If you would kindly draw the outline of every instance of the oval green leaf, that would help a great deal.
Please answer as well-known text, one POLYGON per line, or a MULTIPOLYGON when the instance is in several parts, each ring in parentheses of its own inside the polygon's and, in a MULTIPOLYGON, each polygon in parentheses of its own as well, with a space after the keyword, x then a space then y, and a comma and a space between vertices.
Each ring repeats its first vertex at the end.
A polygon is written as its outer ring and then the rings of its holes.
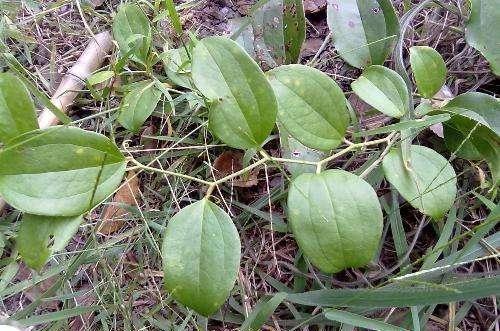
POLYGON ((496 184, 500 179, 500 100, 486 94, 475 92, 469 92, 458 96, 452 100, 443 108, 437 112, 445 112, 451 115, 451 119, 443 124, 445 144, 450 151, 463 158, 471 160, 478 160, 485 159, 488 163, 492 175, 496 184))
POLYGON ((383 226, 383 217, 381 209, 376 193, 370 185, 358 176, 342 170, 328 170, 318 174, 303 174, 292 181, 288 197, 289 222, 295 237, 300 247, 310 262, 324 272, 329 273, 337 272, 349 267, 360 267, 368 263, 374 256, 378 248, 383 226))
POLYGON ((423 46, 414 46, 410 48, 410 62, 411 66, 418 90, 424 98, 431 99, 441 88, 445 82, 447 72, 445 62, 439 53, 431 47, 423 46))
POLYGON ((490 64, 491 70, 495 75, 500 76, 500 44, 498 41, 498 22, 500 22, 500 0, 471 0, 471 14, 467 23, 465 36, 466 40, 471 46, 480 51, 490 64))
POLYGON ((182 209, 169 222, 165 234, 162 248, 165 283, 167 289, 175 299, 204 316, 209 316, 216 312, 229 296, 235 282, 240 262, 240 240, 237 230, 229 216, 219 207, 205 198, 182 209))
POLYGON ((344 137, 349 121, 349 115, 346 104, 346 100, 339 86, 330 78, 319 70, 303 65, 294 64, 279 67, 268 72, 268 76, 278 101, 278 120, 294 138, 306 146, 315 149, 328 151, 340 145, 344 137))
POLYGON ((283 22, 284 36, 285 58, 287 64, 296 63, 299 61, 302 47, 306 37, 306 23, 303 2, 303 0, 283 0, 283 22))
POLYGON ((0 141, 6 143, 11 139, 24 133, 37 129, 38 125, 33 101, 28 91, 22 82, 14 75, 10 73, 0 73, 0 141))
POLYGON ((410 171, 405 167, 400 149, 392 149, 385 157, 382 164, 384 173, 387 179, 397 190, 403 197, 407 201, 415 208, 436 220, 441 220, 454 203, 455 197, 457 193, 457 183, 456 174, 452 166, 443 156, 431 149, 423 146, 411 145, 410 154, 410 171))
POLYGON ((148 117, 152 114, 161 98, 162 92, 155 86, 155 82, 149 81, 144 81, 134 85, 133 89, 123 98, 120 108, 120 113, 118 120, 121 125, 132 132, 138 132, 148 117))
POLYGON ((113 34, 114 38, 118 44, 121 54, 124 55, 130 52, 133 52, 132 57, 133 60, 143 64, 145 63, 149 52, 151 40, 151 26, 148 18, 137 4, 125 4, 120 7, 113 21, 113 34))
POLYGON ((327 13, 327 20, 333 39, 335 47, 341 57, 352 66, 359 68, 364 68, 370 65, 379 64, 383 64, 386 58, 391 52, 399 31, 399 23, 393 7, 389 0, 367 0, 363 1, 351 0, 328 0, 327 13))
POLYGON ((77 231, 83 220, 83 216, 69 217, 54 217, 40 216, 28 214, 24 214, 21 221, 18 235, 16 239, 17 243, 17 248, 24 261, 29 267, 40 271, 52 254, 65 248, 68 243, 77 231))
POLYGON ((399 118, 406 114, 408 110, 409 98, 408 92, 403 78, 394 71, 388 68, 379 65, 375 65, 367 68, 358 79, 351 83, 352 90, 364 101, 379 111, 389 116, 399 118))
POLYGON ((277 103, 272 89, 261 69, 237 43, 223 37, 209 37, 199 41, 193 52, 192 75, 195 84, 202 94, 212 102, 209 114, 209 126, 214 134, 231 147, 244 149, 251 148, 259 148, 274 128, 277 110, 277 103))
POLYGON ((49 216, 72 216, 84 214, 112 194, 121 181, 125 170, 125 159, 116 146, 105 136, 73 127, 64 127, 60 126, 42 130, 36 130, 25 134, 12 140, 9 147, 0 152, 0 195, 12 206, 26 213, 49 216))

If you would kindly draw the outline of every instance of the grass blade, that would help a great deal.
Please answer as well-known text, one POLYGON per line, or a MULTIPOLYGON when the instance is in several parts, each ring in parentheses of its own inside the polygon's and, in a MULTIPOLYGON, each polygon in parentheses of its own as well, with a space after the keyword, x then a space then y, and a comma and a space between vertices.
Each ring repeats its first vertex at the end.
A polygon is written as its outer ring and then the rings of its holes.
POLYGON ((403 331, 407 329, 402 328, 386 323, 373 319, 349 312, 340 310, 332 309, 325 312, 325 317, 331 320, 340 322, 340 323, 352 325, 357 327, 370 329, 374 330, 385 331, 403 331))

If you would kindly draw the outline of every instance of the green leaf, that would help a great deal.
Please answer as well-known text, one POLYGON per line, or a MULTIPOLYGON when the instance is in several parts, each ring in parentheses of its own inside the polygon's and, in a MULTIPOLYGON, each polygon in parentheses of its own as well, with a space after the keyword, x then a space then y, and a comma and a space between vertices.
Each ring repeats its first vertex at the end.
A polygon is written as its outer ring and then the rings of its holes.
POLYGON ((132 132, 138 132, 144 123, 154 111, 163 93, 156 87, 154 82, 150 81, 143 81, 136 84, 132 90, 123 98, 120 108, 120 113, 118 120, 121 125, 132 132))
POLYGON ((14 75, 10 73, 0 73, 0 141, 6 143, 11 139, 26 132, 37 129, 38 125, 33 101, 29 93, 23 83, 14 75))
POLYGON ((399 118, 406 114, 408 111, 409 97, 405 82, 396 72, 388 68, 377 65, 367 67, 359 78, 351 83, 352 90, 364 101, 379 111, 389 116, 399 118))
POLYGON ((247 52, 254 59, 264 68, 273 68, 285 63, 296 63, 299 58, 302 45, 305 39, 306 28, 303 4, 301 0, 268 0, 257 2, 252 9, 250 16, 243 18, 237 18, 230 20, 230 29, 234 31, 232 38, 236 40, 247 52))
POLYGON ((259 148, 274 128, 277 110, 277 102, 270 84, 259 67, 237 43, 226 38, 220 37, 209 37, 199 41, 193 52, 192 75, 195 84, 202 94, 212 102, 209 114, 209 125, 213 133, 229 146, 242 149, 253 148, 259 148))
POLYGON ((116 146, 105 136, 73 127, 58 126, 43 130, 36 130, 11 140, 9 147, 0 152, 0 195, 12 206, 26 213, 49 216, 74 216, 84 214, 112 194, 121 181, 125 170, 125 159, 116 146))
POLYGON ((452 118, 443 124, 445 143, 448 149, 460 157, 472 160, 479 160, 484 159, 487 161, 495 182, 498 183, 500 177, 500 101, 493 97, 482 93, 474 92, 469 92, 458 96, 452 100, 443 108, 436 112, 444 112, 450 114, 452 118))
POLYGON ((166 288, 175 299, 204 316, 209 316, 216 312, 228 297, 234 285, 240 262, 240 242, 237 230, 229 216, 219 207, 205 198, 182 209, 169 221, 165 234, 162 248, 164 273, 166 288))
POLYGON ((39 271, 45 264, 52 254, 63 249, 75 234, 83 220, 83 216, 69 217, 54 217, 40 216, 28 214, 24 214, 21 223, 18 235, 16 240, 18 249, 20 254, 27 265, 32 268, 39 271))
POLYGON ((467 42, 483 54, 490 64, 491 69, 494 74, 498 76, 500 75, 500 45, 498 41, 498 23, 500 20, 500 0, 471 0, 471 14, 467 23, 465 37, 467 42))
POLYGON ((267 321, 279 305, 286 297, 288 293, 283 293, 279 292, 281 293, 276 293, 273 297, 269 298, 264 298, 259 301, 239 329, 242 331, 257 331, 262 329, 262 327, 267 321))
POLYGON ((427 283, 429 284, 417 284, 414 286, 402 284, 398 286, 392 285, 380 288, 356 289, 330 289, 313 291, 296 294, 289 294, 286 300, 295 303, 310 306, 366 307, 372 309, 376 308, 395 307, 408 307, 422 305, 428 306, 428 305, 453 302, 466 300, 470 301, 492 295, 497 295, 500 291, 500 276, 477 278, 462 280, 452 280, 443 284, 427 283))
POLYGON ((172 24, 178 36, 181 36, 183 32, 180 17, 175 7, 175 4, 173 0, 165 0, 165 4, 172 24))
POLYGON ((91 86, 93 86, 107 81, 113 77, 114 77, 115 73, 112 71, 100 71, 91 75, 87 80, 88 84, 91 86))
POLYGON ((303 4, 303 0, 283 0, 283 22, 284 36, 285 58, 285 62, 288 64, 299 62, 301 49, 306 37, 306 29, 305 16, 303 4))
MULTIPOLYGON (((281 154, 284 158, 304 161, 317 162, 321 160, 327 156, 326 153, 312 149, 302 144, 290 135, 283 125, 278 124, 281 150, 281 154)), ((290 163, 285 163, 285 167, 291 174, 293 178, 294 178, 304 173, 312 173, 316 172, 317 165, 312 164, 290 163)))
POLYGON ((352 66, 359 68, 364 68, 370 65, 383 64, 388 55, 392 52, 393 46, 399 33, 399 23, 393 7, 389 0, 368 0, 364 1, 350 0, 329 0, 327 10, 327 22, 333 37, 333 41, 336 49, 341 57, 352 66))
POLYGON ((368 263, 374 256, 378 247, 382 232, 382 211, 376 193, 370 185, 359 177, 343 170, 329 170, 318 174, 303 174, 292 181, 288 197, 288 205, 289 223, 296 239, 305 256, 317 267, 322 271, 328 273, 337 272, 349 267, 360 267, 368 263))
POLYGON ((373 129, 355 133, 352 135, 355 137, 368 136, 386 133, 404 130, 410 129, 414 129, 425 128, 430 126, 436 124, 448 121, 451 117, 447 114, 440 114, 438 115, 427 116, 423 118, 414 120, 407 120, 397 123, 373 129))
POLYGON ((387 331, 402 331, 407 330, 378 320, 373 319, 360 315, 345 311, 334 309, 330 309, 325 312, 325 317, 330 320, 337 321, 341 323, 372 330, 387 331))
POLYGON ((400 149, 392 149, 385 157, 382 164, 384 173, 387 179, 408 202, 415 208, 437 220, 441 219, 451 207, 454 202, 457 191, 456 187, 457 181, 455 172, 453 168, 445 158, 438 153, 431 149, 423 146, 411 145, 410 154, 410 169, 407 169, 404 164, 400 149))
POLYGON ((447 72, 445 62, 439 53, 431 47, 423 46, 414 46, 410 48, 410 60, 411 66, 418 90, 424 98, 431 99, 441 88, 445 82, 447 72))
POLYGON ((268 72, 268 77, 274 90, 278 104, 278 119, 292 136, 307 147, 327 151, 336 147, 342 143, 349 121, 349 114, 347 110, 346 100, 339 86, 325 74, 318 70, 304 65, 294 64, 279 67, 268 72))
POLYGON ((113 21, 113 35, 118 45, 122 55, 127 54, 130 50, 134 50, 133 54, 131 58, 140 63, 145 64, 149 52, 151 40, 151 26, 148 18, 137 4, 125 4, 120 7, 113 21))

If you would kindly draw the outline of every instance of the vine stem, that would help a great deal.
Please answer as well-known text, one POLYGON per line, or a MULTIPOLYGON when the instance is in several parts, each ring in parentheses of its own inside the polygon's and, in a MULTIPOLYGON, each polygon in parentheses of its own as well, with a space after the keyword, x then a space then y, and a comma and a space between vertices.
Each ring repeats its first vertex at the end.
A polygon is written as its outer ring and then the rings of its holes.
MULTIPOLYGON (((383 138, 360 143, 353 143, 346 140, 347 147, 336 153, 326 158, 316 162, 312 161, 273 157, 268 154, 264 151, 261 151, 262 158, 250 165, 238 171, 214 181, 209 181, 181 173, 155 168, 141 163, 131 156, 126 159, 136 166, 128 168, 128 170, 134 169, 139 169, 178 177, 193 181, 208 186, 208 187, 205 197, 209 198, 217 186, 246 173, 268 162, 285 163, 293 163, 313 165, 317 165, 317 173, 321 172, 322 166, 327 163, 355 149, 387 143, 387 146, 382 154, 385 155, 388 151, 390 147, 394 144, 398 134, 394 132, 383 138)), ((383 156, 382 155, 379 159, 375 161, 375 165, 370 166, 364 173, 371 171, 375 167, 380 163, 383 156)))

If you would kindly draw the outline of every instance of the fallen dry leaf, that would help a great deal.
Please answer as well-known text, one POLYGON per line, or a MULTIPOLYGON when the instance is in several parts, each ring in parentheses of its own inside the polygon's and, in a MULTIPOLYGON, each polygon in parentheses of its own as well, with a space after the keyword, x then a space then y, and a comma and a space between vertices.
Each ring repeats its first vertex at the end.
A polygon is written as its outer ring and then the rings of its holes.
MULTIPOLYGON (((219 179, 241 170, 243 169, 243 153, 239 152, 229 151, 225 151, 216 158, 213 165, 215 178, 219 179)), ((243 175, 236 178, 232 181, 232 185, 238 187, 245 187, 245 188, 254 186, 258 184, 258 177, 259 169, 257 168, 252 170, 248 173, 243 175)))
MULTIPOLYGON (((114 204, 106 207, 102 222, 96 232, 102 235, 109 235, 118 231, 125 225, 125 221, 129 213, 128 211, 114 204)), ((116 193, 113 199, 113 203, 132 205, 136 205, 136 201, 140 198, 140 193, 139 180, 137 176, 134 172, 130 172, 126 180, 126 182, 116 193)))

